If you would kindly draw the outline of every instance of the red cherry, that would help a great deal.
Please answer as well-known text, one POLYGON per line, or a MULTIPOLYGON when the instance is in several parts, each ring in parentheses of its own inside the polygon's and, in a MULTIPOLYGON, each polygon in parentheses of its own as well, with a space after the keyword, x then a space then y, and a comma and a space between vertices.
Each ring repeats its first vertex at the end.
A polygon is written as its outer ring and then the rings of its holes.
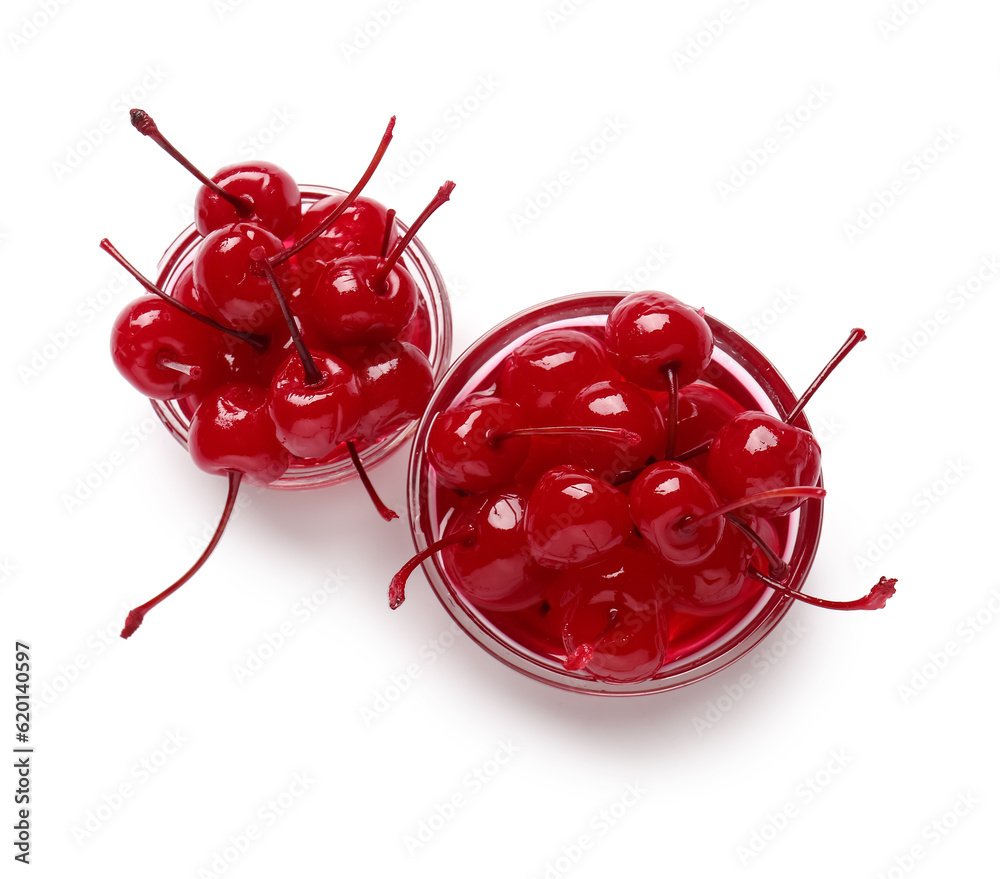
MULTIPOLYGON (((746 409, 724 392, 711 385, 697 382, 680 388, 678 395, 678 416, 676 438, 676 447, 679 452, 684 453, 701 448, 701 453, 695 457, 683 459, 692 467, 700 470, 706 460, 702 457, 707 451, 707 447, 718 431, 734 416, 746 409)), ((666 419, 669 406, 669 397, 662 397, 656 404, 666 419)))
MULTIPOLYGON (((395 221, 390 221, 388 208, 375 200, 364 196, 355 199, 331 226, 324 231, 306 250, 297 256, 293 274, 297 281, 306 291, 310 291, 325 267, 334 260, 347 256, 384 256, 398 240, 395 221)), ((333 195, 319 200, 312 204, 303 215, 295 231, 295 240, 301 239, 321 225, 334 210, 340 207, 345 199, 343 195, 333 195)))
POLYGON ((395 339, 414 315, 419 297, 417 286, 410 273, 398 264, 384 276, 381 271, 383 260, 370 256, 352 256, 338 259, 323 270, 310 293, 304 293, 305 307, 325 334, 338 345, 368 345, 395 339))
MULTIPOLYGON (((816 485, 821 471, 821 452, 815 437, 809 432, 787 424, 774 417, 760 412, 746 411, 736 416, 717 433, 710 447, 707 464, 709 480, 726 502, 759 493, 796 485, 809 486, 816 485)), ((747 508, 747 512, 765 516, 785 515, 798 507, 804 501, 801 496, 760 501, 747 508)))
POLYGON ((494 611, 510 611, 522 609, 538 603, 550 575, 534 561, 528 551, 525 536, 525 509, 528 498, 525 488, 510 485, 478 497, 458 515, 448 529, 448 534, 467 533, 471 527, 475 535, 473 542, 456 542, 441 550, 441 560, 450 580, 475 606, 494 611))
POLYGON ((517 402, 533 425, 553 425, 565 422, 565 411, 580 389, 596 382, 614 377, 601 344, 595 338, 579 331, 557 328, 540 332, 514 350, 507 358, 500 379, 501 395, 517 402))
POLYGON ((230 380, 233 371, 224 356, 221 333, 202 324, 156 296, 144 296, 129 304, 118 316, 112 328, 111 337, 112 358, 120 373, 138 390, 150 398, 166 400, 201 392, 230 380))
POLYGON ((499 397, 473 396, 461 404, 437 415, 429 429, 426 452, 439 480, 450 487, 468 491, 484 491, 510 483, 527 457, 531 441, 525 437, 513 437, 496 443, 496 435, 527 427, 527 422, 517 404, 499 397))
POLYGON ((662 456, 665 443, 665 430, 663 420, 651 397, 640 388, 628 382, 614 380, 598 382, 579 391, 566 411, 565 420, 574 425, 624 429, 639 438, 638 442, 626 443, 611 436, 583 435, 573 437, 567 441, 567 456, 571 462, 593 471, 607 481, 611 481, 616 474, 642 467, 652 457, 662 456))
POLYGON ((355 371, 364 404, 364 413, 359 422, 356 433, 357 439, 372 442, 397 431, 419 416, 424 411, 434 389, 433 370, 425 355, 418 348, 404 342, 388 342, 366 349, 355 364, 355 371))
POLYGON ((630 494, 630 507, 632 518, 642 535, 661 558, 675 565, 690 566, 703 563, 718 545, 722 538, 724 522, 723 516, 715 516, 692 527, 692 523, 717 510, 721 505, 713 488, 694 469, 675 461, 665 461, 649 465, 633 483, 630 494))
POLYGON ((195 225, 203 236, 239 221, 248 221, 265 229, 280 239, 285 239, 294 232, 301 218, 301 194, 298 186, 290 174, 275 164, 260 160, 250 162, 227 165, 210 178, 225 191, 239 197, 252 207, 249 216, 238 212, 231 202, 221 197, 215 190, 202 185, 195 198, 195 225))
POLYGON ((713 339, 711 330, 701 313, 667 294, 655 291, 645 291, 626 295, 608 316, 605 344, 611 362, 627 380, 653 390, 669 390, 670 384, 664 374, 665 369, 672 368, 676 371, 678 385, 683 386, 696 380, 711 362, 713 339))
POLYGON ((437 208, 449 200, 455 184, 449 180, 439 190, 387 257, 345 257, 330 264, 319 277, 307 301, 321 328, 335 343, 343 345, 366 345, 396 338, 414 315, 419 297, 415 283, 409 273, 398 262, 416 233, 437 208))
POLYGON ((275 427, 267 411, 267 391, 262 387, 246 384, 231 383, 217 389, 205 398, 194 413, 188 434, 188 449, 196 465, 207 472, 217 474, 235 471, 243 473, 248 481, 266 485, 282 476, 289 464, 289 453, 278 440, 275 427))
POLYGON ((584 669, 598 680, 616 683, 630 683, 649 679, 663 666, 666 654, 658 593, 662 576, 660 564, 642 549, 627 545, 619 547, 595 564, 563 574, 565 588, 570 597, 558 611, 562 617, 564 646, 567 656, 564 664, 569 670, 584 669))
POLYGON ((560 466, 546 473, 532 489, 525 514, 525 530, 528 548, 533 558, 541 565, 555 569, 575 568, 594 563, 625 542, 632 530, 628 501, 625 495, 607 483, 576 467, 560 466))
POLYGON ((289 174, 273 163, 259 161, 228 166, 222 169, 211 179, 197 168, 162 135, 153 119, 142 109, 131 109, 130 122, 136 130, 150 138, 203 184, 195 199, 195 223, 199 233, 203 235, 241 220, 254 223, 272 232, 281 238, 285 238, 295 229, 301 213, 299 188, 289 174))
POLYGON ((320 351, 310 351, 313 362, 318 370, 319 378, 313 382, 308 379, 302 361, 297 353, 291 354, 277 372, 267 392, 267 408, 280 442, 293 455, 300 458, 325 458, 340 444, 355 437, 358 424, 364 412, 361 393, 353 370, 337 357, 320 351))
POLYGON ((240 330, 253 331, 282 322, 282 314, 275 300, 269 280, 257 267, 251 257, 253 251, 260 246, 268 257, 283 252, 282 241, 263 228, 250 223, 241 222, 212 232, 204 238, 195 253, 193 264, 194 282, 198 296, 211 316, 240 330))
MULTIPOLYGON (((762 591, 762 585, 747 576, 748 568, 756 548, 733 523, 724 521, 724 527, 718 544, 697 566, 672 566, 669 575, 671 586, 671 604, 678 610, 697 615, 714 615, 728 613, 762 591)), ((774 530, 764 519, 752 523, 760 530, 762 524, 769 529, 768 534, 771 541, 775 541, 774 530)))
MULTIPOLYGON (((867 337, 862 329, 855 328, 835 355, 821 371, 784 420, 759 412, 745 412, 736 416, 717 433, 711 444, 707 463, 709 479, 727 502, 758 493, 793 486, 815 486, 820 476, 820 447, 811 432, 793 425, 806 404, 825 380, 854 347, 867 337)), ((800 496, 759 501, 748 507, 746 511, 765 516, 785 515, 798 507, 804 501, 800 496)))

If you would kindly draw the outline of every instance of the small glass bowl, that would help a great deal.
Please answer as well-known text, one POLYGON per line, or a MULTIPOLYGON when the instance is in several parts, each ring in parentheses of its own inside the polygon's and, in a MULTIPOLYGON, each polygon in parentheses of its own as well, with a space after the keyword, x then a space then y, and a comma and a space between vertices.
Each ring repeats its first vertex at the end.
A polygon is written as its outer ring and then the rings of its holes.
MULTIPOLYGON (((451 313, 445 282, 429 253, 415 236, 407 247, 400 261, 414 278, 420 297, 415 321, 424 321, 420 347, 430 362, 435 382, 440 381, 450 362, 452 339, 451 313)), ((343 444, 332 456, 321 462, 293 462, 284 475, 266 487, 275 489, 300 490, 332 486, 357 477, 357 473, 343 444)), ((195 251, 202 237, 192 224, 184 230, 165 252, 158 265, 157 285, 169 294, 185 269, 192 264, 195 251)), ((186 448, 191 417, 182 400, 151 400, 154 410, 171 434, 186 448)), ((358 452, 363 464, 369 469, 388 457, 413 434, 415 421, 372 444, 357 443, 358 452)), ((312 204, 331 195, 347 195, 344 190, 314 185, 300 185, 303 212, 312 204)), ((401 237, 408 228, 397 220, 398 233, 401 237)))
MULTIPOLYGON (((698 627, 670 647, 671 659, 650 679, 633 683, 610 683, 592 679, 585 670, 571 671, 563 667, 560 656, 534 649, 497 623, 498 615, 490 615, 472 605, 450 581, 437 554, 423 562, 423 570, 440 601, 459 626, 486 651, 510 667, 538 681, 567 690, 600 695, 634 695, 656 693, 693 683, 728 666, 754 648, 782 619, 794 600, 764 588, 756 602, 712 626, 698 627)), ((520 312, 481 337, 452 366, 438 386, 418 426, 409 463, 408 505, 412 537, 418 553, 444 534, 450 491, 439 484, 426 454, 428 433, 435 416, 473 393, 493 385, 503 362, 511 351, 542 330, 556 327, 584 330, 601 337, 608 313, 625 294, 612 292, 591 292, 555 299, 520 312)), ((744 406, 783 418, 797 399, 775 368, 755 347, 728 326, 706 315, 715 338, 712 362, 702 380, 717 386, 744 406)), ((780 554, 789 565, 788 586, 800 590, 813 563, 821 530, 822 500, 811 500, 779 521, 780 554)), ((804 416, 798 417, 796 426, 810 429, 804 416)))

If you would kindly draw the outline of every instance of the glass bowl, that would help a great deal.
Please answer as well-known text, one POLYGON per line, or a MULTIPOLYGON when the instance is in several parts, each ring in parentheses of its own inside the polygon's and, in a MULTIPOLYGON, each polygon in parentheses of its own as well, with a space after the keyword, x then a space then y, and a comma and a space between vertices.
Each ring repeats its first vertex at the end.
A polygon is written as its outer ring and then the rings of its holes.
MULTIPOLYGON (((593 679, 586 670, 572 671, 562 667, 562 655, 543 649, 540 640, 510 624, 510 615, 485 612, 469 602, 451 582, 437 554, 424 561, 422 567, 436 595, 459 626, 492 656, 514 669, 538 681, 567 690, 600 695, 633 695, 655 693, 693 683, 728 666, 754 648, 782 619, 794 600, 764 588, 757 599, 722 617, 696 617, 684 613, 689 629, 670 643, 668 661, 651 679, 632 683, 611 683, 593 679)), ((601 338, 608 313, 625 294, 613 292, 591 292, 555 299, 520 312, 481 337, 452 366, 440 382, 418 426, 409 461, 408 506, 412 538, 418 553, 443 535, 456 494, 439 483, 426 454, 428 433, 436 415, 495 383, 501 365, 512 350, 542 330, 557 327, 583 330, 601 338)), ((701 380, 717 386, 744 406, 783 418, 797 399, 775 368, 754 346, 727 325, 705 315, 716 339, 711 365, 701 380)), ((800 590, 813 563, 821 530, 822 500, 812 499, 784 518, 773 520, 779 524, 780 554, 791 568, 786 584, 800 590)), ((798 427, 810 429, 804 415, 795 420, 798 427)))
MULTIPOLYGON (((441 379, 450 362, 452 339, 451 313, 445 283, 432 258, 416 236, 407 247, 400 261, 413 277, 419 291, 419 306, 411 330, 411 341, 423 350, 431 365, 435 383, 441 379)), ((333 454, 321 462, 293 462, 284 475, 266 487, 275 489, 298 490, 330 486, 358 477, 345 447, 343 443, 333 454)), ((165 252, 158 265, 157 285, 169 294, 186 268, 192 264, 195 250, 202 237, 192 224, 184 230, 165 252)), ((412 435, 416 425, 416 420, 371 444, 358 443, 357 448, 362 462, 368 470, 389 456, 412 435)), ((154 410, 171 434, 186 448, 191 412, 182 400, 151 400, 154 410)), ((344 190, 314 185, 300 185, 303 212, 313 203, 332 195, 347 195, 344 190)), ((397 230, 401 237, 408 227, 396 220, 397 230)))

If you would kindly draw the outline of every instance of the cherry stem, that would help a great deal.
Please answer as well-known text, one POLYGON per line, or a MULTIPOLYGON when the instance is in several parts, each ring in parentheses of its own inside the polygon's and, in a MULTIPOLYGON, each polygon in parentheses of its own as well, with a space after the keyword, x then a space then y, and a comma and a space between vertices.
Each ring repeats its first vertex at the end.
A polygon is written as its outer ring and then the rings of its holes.
POLYGON ((678 398, 679 386, 677 361, 660 366, 661 372, 667 382, 668 404, 666 423, 666 444, 665 459, 673 460, 676 442, 678 418, 678 398))
POLYGON ((834 356, 820 372, 809 387, 801 396, 796 404, 784 419, 785 423, 790 424, 798 417, 807 403, 830 374, 856 345, 867 338, 864 330, 860 328, 854 328, 845 342, 834 356))
POLYGON ((707 521, 726 514, 747 505, 760 501, 790 497, 823 498, 826 494, 826 490, 820 487, 802 486, 792 486, 783 488, 770 490, 749 495, 734 501, 696 519, 687 519, 677 525, 680 530, 691 532, 707 521))
POLYGON ((419 565, 428 558, 446 547, 460 543, 470 546, 474 544, 478 535, 474 526, 470 525, 436 541, 414 556, 395 574, 390 583, 388 595, 390 608, 395 610, 405 601, 405 585, 408 578, 419 565))
POLYGON ((215 549, 231 517, 243 475, 240 471, 228 471, 229 486, 226 502, 220 521, 207 547, 198 559, 181 578, 148 602, 130 611, 120 634, 122 638, 128 639, 142 624, 145 614, 182 586, 199 570, 215 549))
POLYGON ((378 147, 368 167, 353 189, 345 197, 340 203, 317 227, 287 248, 269 258, 269 262, 273 267, 285 261, 324 234, 353 203, 375 172, 385 153, 391 140, 396 117, 392 116, 389 122, 378 147))
POLYGON ((149 137, 161 148, 192 174, 204 185, 216 194, 231 204, 241 217, 249 217, 253 211, 252 203, 243 197, 228 192, 208 177, 197 168, 162 135, 153 119, 142 109, 130 109, 130 120, 133 127, 142 134, 149 137))
POLYGON ((195 319, 224 333, 246 342, 258 353, 262 353, 267 347, 270 341, 269 336, 260 334, 236 330, 226 326, 195 310, 167 294, 154 284, 134 267, 114 246, 108 239, 104 238, 100 243, 100 248, 110 255, 149 292, 160 297, 182 312, 195 319))
POLYGON ((737 528, 750 540, 754 543, 767 559, 769 576, 778 581, 783 581, 788 576, 789 566, 765 540, 747 523, 732 514, 726 514, 726 518, 729 523, 737 528))
POLYGON ((618 624, 618 611, 615 607, 609 611, 609 622, 604 628, 592 641, 581 644, 564 660, 563 665, 567 670, 579 670, 585 667, 593 658, 595 649, 618 624))
POLYGON ((395 209, 389 208, 386 214, 386 221, 383 239, 380 249, 380 259, 385 259, 387 254, 392 231, 394 227, 396 213, 395 209))
POLYGON ((712 439, 708 439, 702 443, 684 452, 674 456, 673 460, 680 462, 686 461, 699 455, 708 452, 712 443, 712 439))
POLYGON ((883 608, 890 597, 895 594, 895 585, 898 579, 882 577, 864 597, 849 601, 833 601, 800 593, 762 573, 751 565, 748 574, 783 595, 817 607, 836 610, 874 610, 883 608))
POLYGON ((620 440, 631 446, 641 442, 641 436, 633 431, 622 428, 615 428, 592 426, 545 426, 516 429, 499 433, 487 432, 486 443, 489 448, 496 450, 503 441, 512 438, 537 436, 542 437, 570 435, 580 435, 604 437, 620 440))
POLYGON ((383 289, 387 277, 417 232, 430 216, 443 204, 449 200, 455 185, 453 181, 447 181, 439 189, 434 197, 397 243, 389 257, 380 264, 373 275, 372 282, 373 289, 377 291, 383 289))
POLYGON ((352 462, 369 496, 381 517, 386 521, 391 521, 398 518, 398 514, 386 506, 377 493, 361 461, 353 440, 348 440, 346 444, 352 462))
POLYGON ((203 371, 200 366, 181 363, 173 360, 167 354, 161 354, 157 359, 157 365, 163 368, 173 370, 188 376, 193 379, 199 379, 203 371))
POLYGON ((290 333, 292 340, 303 366, 304 376, 306 386, 313 386, 323 383, 323 373, 316 364, 303 339, 279 280, 267 258, 263 247, 257 246, 250 251, 250 258, 268 279, 270 283, 290 333))

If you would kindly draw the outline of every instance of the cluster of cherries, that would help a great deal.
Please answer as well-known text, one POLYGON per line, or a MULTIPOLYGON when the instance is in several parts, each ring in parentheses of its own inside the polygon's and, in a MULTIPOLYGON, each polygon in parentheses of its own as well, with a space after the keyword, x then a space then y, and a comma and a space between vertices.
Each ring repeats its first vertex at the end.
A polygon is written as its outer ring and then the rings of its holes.
POLYGON ((126 307, 114 323, 111 346, 114 363, 127 380, 150 399, 177 400, 191 420, 186 443, 194 462, 206 472, 228 475, 229 491, 221 521, 206 550, 186 574, 160 594, 128 615, 122 636, 129 637, 141 623, 145 613, 188 580, 212 553, 231 515, 241 481, 269 485, 291 468, 307 468, 349 455, 382 517, 397 518, 379 499, 361 465, 357 445, 373 443, 403 428, 423 411, 434 387, 433 372, 427 357, 427 322, 416 281, 399 260, 423 222, 450 197, 454 184, 447 182, 414 223, 401 235, 393 210, 359 194, 375 171, 392 138, 393 117, 370 164, 352 192, 305 203, 294 179, 276 164, 260 161, 226 166, 208 179, 165 139, 147 113, 133 109, 131 124, 179 161, 203 183, 195 199, 195 225, 201 236, 192 258, 168 294, 144 277, 106 239, 100 244, 149 291, 126 307))
POLYGON ((791 568, 778 552, 792 510, 820 496, 820 450, 813 433, 794 423, 819 385, 865 334, 857 328, 784 419, 746 408, 702 377, 712 359, 714 339, 704 315, 663 292, 648 291, 624 296, 605 323, 591 332, 561 327, 543 329, 514 350, 474 393, 437 415, 427 434, 426 451, 438 484, 443 537, 409 561, 389 586, 390 607, 402 604, 406 578, 422 561, 437 553, 447 579, 465 599, 499 625, 574 669, 601 681, 625 683, 651 679, 669 660, 676 619, 720 619, 753 605, 768 588, 823 607, 868 610, 884 606, 897 581, 884 578, 861 600, 837 602, 807 596, 786 586, 791 568))

